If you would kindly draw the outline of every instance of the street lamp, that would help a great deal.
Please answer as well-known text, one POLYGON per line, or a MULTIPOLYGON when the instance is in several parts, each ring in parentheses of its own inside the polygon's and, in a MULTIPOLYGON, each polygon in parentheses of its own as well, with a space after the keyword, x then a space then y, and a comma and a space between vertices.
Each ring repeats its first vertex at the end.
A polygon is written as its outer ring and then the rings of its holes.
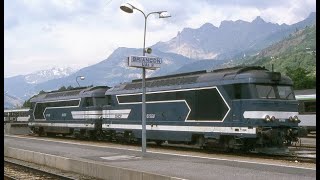
MULTIPOLYGON (((145 155, 146 151, 146 92, 145 77, 146 71, 145 67, 142 67, 142 152, 143 156, 145 155)), ((146 15, 145 14, 143 11, 128 3, 125 3, 120 6, 120 9, 127 13, 133 13, 134 8, 135 9, 141 12, 144 16, 145 21, 144 22, 144 32, 143 51, 143 56, 145 56, 146 51, 145 47, 146 31, 146 27, 147 19, 150 14, 159 14, 159 18, 166 18, 171 17, 169 13, 166 11, 161 11, 151 12, 146 15)))
POLYGON ((80 84, 79 84, 77 79, 80 78, 82 80, 86 79, 85 78, 84 76, 77 76, 76 79, 76 81, 79 87, 80 87, 80 84))

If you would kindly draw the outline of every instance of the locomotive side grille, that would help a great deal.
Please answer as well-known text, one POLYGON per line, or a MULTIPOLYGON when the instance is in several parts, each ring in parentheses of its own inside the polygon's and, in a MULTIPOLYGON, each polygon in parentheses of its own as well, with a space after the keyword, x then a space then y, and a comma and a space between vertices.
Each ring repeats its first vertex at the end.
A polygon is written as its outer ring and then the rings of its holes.
MULTIPOLYGON (((176 85, 188 84, 195 83, 197 79, 200 76, 193 76, 189 77, 180 77, 178 78, 162 79, 150 81, 147 80, 146 85, 146 87, 150 88, 153 87, 165 86, 176 85)), ((140 83, 135 83, 127 84, 124 88, 125 90, 136 89, 137 89, 141 88, 142 84, 139 82, 140 83)))
POLYGON ((71 96, 78 95, 79 94, 81 90, 79 91, 77 91, 65 92, 66 93, 62 96, 71 96))
POLYGON ((45 98, 55 98, 59 97, 72 96, 78 95, 81 91, 82 90, 77 90, 77 91, 61 92, 52 93, 46 94, 45 98))
POLYGON ((44 97, 47 98, 52 98, 59 97, 63 96, 64 92, 60 92, 58 93, 48 94, 44 97))

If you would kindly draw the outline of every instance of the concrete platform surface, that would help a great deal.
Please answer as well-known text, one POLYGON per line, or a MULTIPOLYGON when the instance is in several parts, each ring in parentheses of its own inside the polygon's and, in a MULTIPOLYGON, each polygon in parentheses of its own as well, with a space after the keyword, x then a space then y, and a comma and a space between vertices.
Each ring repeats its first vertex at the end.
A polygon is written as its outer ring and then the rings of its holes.
POLYGON ((288 166, 280 164, 270 164, 262 162, 248 161, 233 159, 210 158, 197 156, 191 156, 179 154, 153 152, 149 151, 146 156, 142 157, 139 149, 128 149, 113 147, 90 145, 76 143, 60 142, 54 139, 45 138, 43 139, 4 135, 5 155, 13 157, 24 158, 30 161, 36 161, 45 165, 81 173, 91 176, 92 173, 96 177, 107 179, 195 179, 199 180, 214 179, 228 179, 232 180, 241 179, 251 179, 260 180, 269 179, 296 180, 306 179, 307 180, 316 178, 316 168, 311 168, 288 166))

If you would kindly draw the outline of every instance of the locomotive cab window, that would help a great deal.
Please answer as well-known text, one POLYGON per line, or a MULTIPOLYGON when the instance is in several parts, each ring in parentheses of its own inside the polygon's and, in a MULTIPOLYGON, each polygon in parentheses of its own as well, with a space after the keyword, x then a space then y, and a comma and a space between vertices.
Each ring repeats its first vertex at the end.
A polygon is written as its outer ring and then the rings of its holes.
POLYGON ((250 84, 232 84, 228 85, 224 85, 223 87, 227 93, 230 99, 251 99, 252 97, 251 93, 252 85, 250 84))
POLYGON ((295 99, 294 96, 293 91, 291 86, 277 86, 278 91, 279 95, 279 98, 282 99, 291 99, 291 100, 295 99))
POLYGON ((94 98, 89 97, 91 98, 85 98, 84 105, 86 107, 94 106, 93 99, 94 98))
POLYGON ((111 95, 107 95, 106 98, 106 103, 107 101, 106 105, 111 105, 112 101, 111 99, 111 95))
POLYGON ((95 105, 101 107, 105 105, 107 105, 108 101, 107 102, 107 98, 103 97, 98 97, 94 98, 95 100, 95 105))
POLYGON ((269 85, 256 85, 256 88, 258 95, 259 98, 267 99, 276 98, 275 93, 273 86, 269 85))

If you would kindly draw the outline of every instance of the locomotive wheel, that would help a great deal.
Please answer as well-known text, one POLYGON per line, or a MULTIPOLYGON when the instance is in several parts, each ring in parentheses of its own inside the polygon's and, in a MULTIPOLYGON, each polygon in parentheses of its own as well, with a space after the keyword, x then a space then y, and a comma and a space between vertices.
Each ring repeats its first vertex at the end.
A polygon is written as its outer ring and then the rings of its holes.
POLYGON ((197 145, 202 149, 204 149, 205 145, 205 138, 201 135, 202 136, 198 136, 196 142, 197 145))
POLYGON ((46 136, 46 134, 43 128, 41 127, 40 126, 38 133, 39 136, 41 137, 46 136))
POLYGON ((160 140, 156 140, 155 142, 157 146, 161 146, 164 142, 165 141, 160 140))
POLYGON ((48 132, 46 133, 48 137, 55 137, 55 133, 48 132))

